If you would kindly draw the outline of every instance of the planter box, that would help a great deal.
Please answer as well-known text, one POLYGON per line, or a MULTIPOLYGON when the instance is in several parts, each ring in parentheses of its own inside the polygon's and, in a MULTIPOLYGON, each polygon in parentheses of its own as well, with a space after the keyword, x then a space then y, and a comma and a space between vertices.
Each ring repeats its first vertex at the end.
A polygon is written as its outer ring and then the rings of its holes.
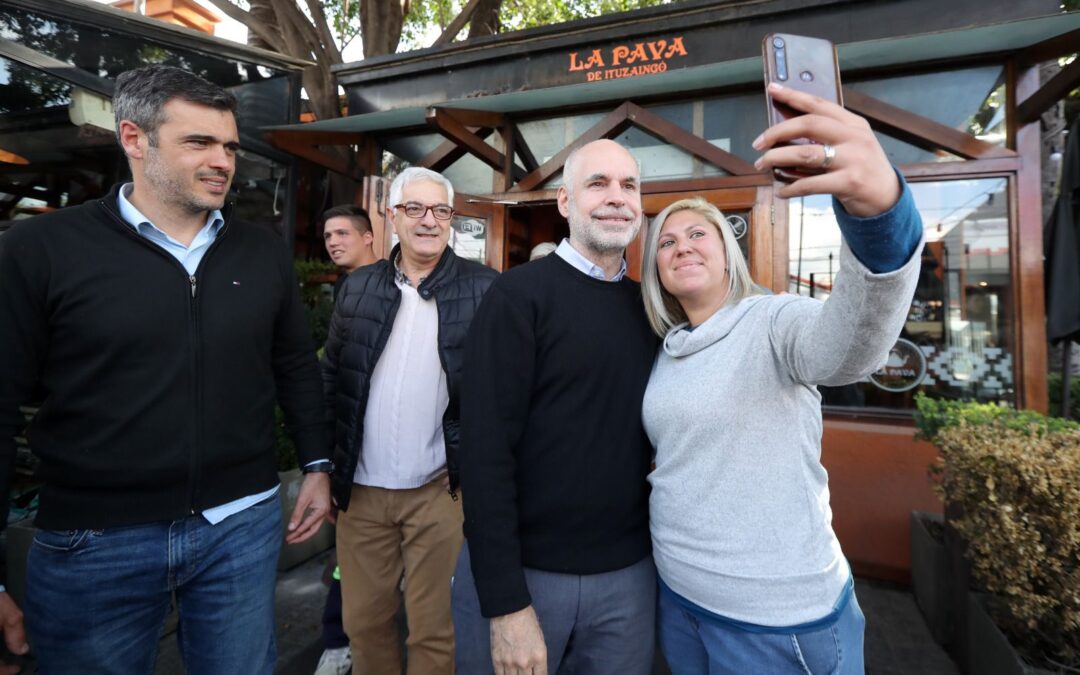
POLYGON ((942 515, 922 512, 912 512, 910 518, 910 551, 912 586, 915 600, 937 644, 946 645, 952 640, 953 620, 950 601, 950 587, 949 560, 944 541, 944 519, 942 515), (937 537, 931 529, 931 524, 937 523, 937 537))
POLYGON ((972 672, 967 663, 970 650, 968 645, 970 641, 968 627, 968 596, 971 589, 971 579, 970 564, 966 558, 966 543, 962 536, 951 526, 950 519, 955 517, 955 508, 947 503, 946 508, 944 537, 948 566, 949 586, 946 590, 952 621, 951 641, 948 645, 948 653, 959 665, 961 672, 972 672))
MULTIPOLYGON (((307 541, 293 545, 283 544, 277 566, 278 572, 290 569, 333 547, 335 542, 335 530, 333 525, 324 522, 319 531, 307 541)), ((303 479, 303 475, 299 468, 284 472, 278 472, 281 485, 279 492, 282 508, 282 537, 284 538, 289 519, 295 506, 303 479)))
POLYGON ((1025 662, 1012 646, 1002 631, 995 625, 986 608, 987 594, 969 593, 967 612, 968 648, 966 672, 975 675, 1053 675, 1053 671, 1031 666, 1025 662))

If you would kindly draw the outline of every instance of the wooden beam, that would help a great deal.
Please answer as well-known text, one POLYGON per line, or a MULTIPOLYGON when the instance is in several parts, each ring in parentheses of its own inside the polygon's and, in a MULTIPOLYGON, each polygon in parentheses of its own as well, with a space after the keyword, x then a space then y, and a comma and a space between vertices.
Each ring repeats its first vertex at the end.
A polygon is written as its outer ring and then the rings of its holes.
POLYGON ((354 158, 346 158, 329 154, 318 149, 314 144, 308 143, 306 137, 301 140, 295 137, 288 138, 278 138, 271 141, 275 146, 315 164, 345 176, 357 181, 362 181, 366 173, 356 165, 354 158))
POLYGON ((966 159, 984 159, 1017 156, 1014 151, 978 139, 971 135, 886 103, 845 86, 843 92, 845 107, 869 120, 875 129, 927 150, 943 149, 966 159))
POLYGON ((510 189, 513 185, 514 181, 514 170, 516 166, 514 162, 515 152, 515 137, 513 125, 507 124, 500 127, 500 135, 503 146, 503 154, 504 160, 501 172, 503 180, 502 181, 501 189, 505 191, 510 189))
POLYGON ((628 116, 635 126, 654 134, 666 142, 681 148, 696 157, 734 175, 745 175, 761 173, 750 163, 734 155, 719 148, 673 123, 635 104, 629 103, 628 116))
POLYGON ((1029 46, 1017 54, 1016 59, 1019 65, 1032 65, 1080 52, 1080 28, 1075 30, 1055 36, 1029 46))
MULTIPOLYGON (((504 155, 498 151, 475 134, 471 132, 455 117, 443 108, 429 107, 426 114, 426 121, 442 135, 458 144, 496 171, 503 171, 504 155)), ((513 171, 514 180, 525 176, 525 171, 514 164, 513 171)))
POLYGON ((939 179, 951 176, 972 176, 1001 175, 1020 170, 1023 162, 1018 158, 1000 158, 994 159, 945 162, 935 162, 902 164, 897 167, 909 182, 924 179, 939 179))
MULTIPOLYGON (((418 161, 416 165, 427 168, 437 172, 441 172, 465 155, 468 151, 452 140, 446 140, 418 161)), ((468 130, 482 140, 491 134, 493 130, 488 128, 467 127, 468 130)))
MULTIPOLYGON (((1037 410, 1045 414, 1048 408, 1046 381, 1047 365, 1042 219, 1042 187, 1040 174, 1041 136, 1040 125, 1035 123, 1016 127, 1015 132, 1015 146, 1024 163, 1017 175, 1010 203, 1010 247, 1013 288, 1012 329, 1016 338, 1013 352, 1018 388, 1017 407, 1037 410)), ((1007 66, 1006 101, 1026 100, 1039 89, 1038 67, 1021 68, 1010 62, 1007 66)))
POLYGON ((595 140, 617 136, 627 129, 632 123, 628 116, 629 102, 620 105, 545 163, 522 178, 511 192, 520 192, 529 191, 541 185, 562 170, 565 160, 573 150, 595 140))
POLYGON ((1018 125, 1024 125, 1037 121, 1044 112, 1080 85, 1080 56, 1055 75, 1033 94, 1020 103, 1016 110, 1018 125))
POLYGON ((657 193, 686 192, 719 189, 730 189, 750 187, 771 187, 773 183, 772 175, 764 173, 724 176, 715 176, 699 178, 643 182, 641 188, 641 193, 645 195, 657 193))
POLYGON ((324 145, 352 145, 360 143, 366 139, 366 135, 362 132, 305 130, 301 129, 278 129, 264 132, 264 137, 273 145, 281 148, 285 144, 324 145))
POLYGON ((432 47, 437 46, 451 42, 471 18, 476 9, 479 4, 480 0, 470 0, 466 5, 432 44, 432 47))
POLYGON ((526 170, 530 172, 534 171, 540 166, 535 156, 528 145, 517 124, 512 122, 513 127, 514 139, 514 145, 517 156, 521 159, 526 170))
POLYGON ((494 128, 503 126, 507 121, 505 116, 501 113, 487 111, 459 108, 439 107, 438 110, 442 113, 451 115, 456 120, 463 125, 467 126, 484 127, 489 127, 494 128))

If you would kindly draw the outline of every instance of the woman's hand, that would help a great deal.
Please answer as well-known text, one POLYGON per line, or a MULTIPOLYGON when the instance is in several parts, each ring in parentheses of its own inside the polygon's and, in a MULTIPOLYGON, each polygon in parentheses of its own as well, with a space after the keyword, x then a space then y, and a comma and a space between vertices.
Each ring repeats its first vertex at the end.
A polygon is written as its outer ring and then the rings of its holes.
POLYGON ((769 94, 775 100, 805 113, 769 128, 753 142, 754 149, 767 151, 754 163, 759 170, 771 170, 775 167, 800 169, 824 169, 823 173, 802 178, 782 187, 777 195, 788 198, 814 194, 833 194, 850 214, 859 217, 876 216, 890 209, 901 196, 901 185, 889 161, 866 120, 831 102, 774 83, 769 85, 769 94), (809 138, 816 144, 781 145, 799 138, 809 138), (831 147, 834 154, 831 160, 826 161, 826 145, 831 147))

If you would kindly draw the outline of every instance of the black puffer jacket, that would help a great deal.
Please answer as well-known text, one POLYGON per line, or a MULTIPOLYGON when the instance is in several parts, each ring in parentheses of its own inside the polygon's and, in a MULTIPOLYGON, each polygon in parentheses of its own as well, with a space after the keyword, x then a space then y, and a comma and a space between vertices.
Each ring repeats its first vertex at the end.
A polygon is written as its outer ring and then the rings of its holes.
MULTIPOLYGON (((335 417, 334 473, 332 477, 332 494, 339 508, 347 510, 354 476, 363 443, 363 424, 373 372, 388 340, 400 302, 401 293, 395 284, 395 271, 392 262, 381 260, 374 264, 357 269, 346 280, 337 297, 322 365, 323 382, 329 406, 335 417)), ((448 247, 433 272, 417 289, 423 299, 435 298, 439 319, 438 352, 447 380, 449 402, 443 417, 443 425, 451 494, 458 488, 459 390, 466 333, 483 295, 498 274, 494 270, 459 257, 448 247)), ((400 247, 394 247, 389 260, 396 259, 400 247)))

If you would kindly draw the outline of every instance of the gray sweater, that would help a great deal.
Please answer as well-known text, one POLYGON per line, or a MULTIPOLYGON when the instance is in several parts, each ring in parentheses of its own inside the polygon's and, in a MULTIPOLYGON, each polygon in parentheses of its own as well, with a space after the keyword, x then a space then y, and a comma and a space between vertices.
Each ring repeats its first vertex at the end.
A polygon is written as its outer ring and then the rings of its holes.
POLYGON ((673 591, 704 608, 731 619, 766 626, 791 626, 828 615, 848 580, 849 570, 833 530, 827 474, 820 462, 822 425, 818 384, 836 386, 856 382, 882 366, 905 321, 919 273, 921 243, 901 269, 883 274, 871 274, 844 245, 840 257, 840 273, 831 297, 825 302, 798 296, 753 296, 721 309, 693 331, 672 328, 656 361, 643 403, 643 422, 656 451, 656 470, 651 473, 650 524, 656 565, 661 578, 673 591))

